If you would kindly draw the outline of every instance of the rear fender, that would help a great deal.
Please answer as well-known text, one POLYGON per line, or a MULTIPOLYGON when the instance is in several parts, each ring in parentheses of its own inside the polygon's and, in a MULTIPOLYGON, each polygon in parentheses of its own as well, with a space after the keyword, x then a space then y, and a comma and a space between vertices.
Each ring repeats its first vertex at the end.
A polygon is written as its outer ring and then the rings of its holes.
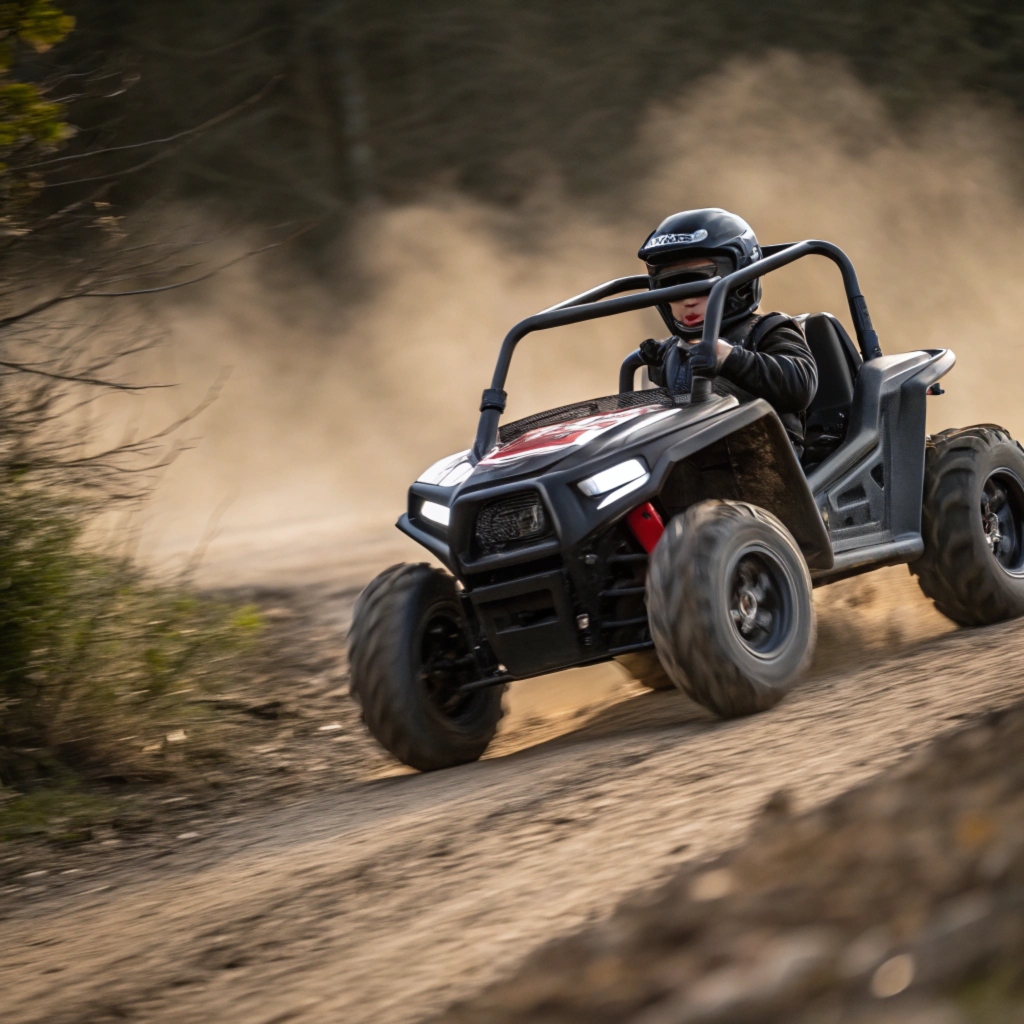
POLYGON ((802 469, 783 426, 773 408, 761 399, 742 405, 689 432, 664 452, 656 474, 664 479, 658 495, 668 515, 675 515, 701 500, 724 499, 748 502, 771 512, 789 529, 812 569, 829 569, 833 563, 832 549, 826 529, 802 469))

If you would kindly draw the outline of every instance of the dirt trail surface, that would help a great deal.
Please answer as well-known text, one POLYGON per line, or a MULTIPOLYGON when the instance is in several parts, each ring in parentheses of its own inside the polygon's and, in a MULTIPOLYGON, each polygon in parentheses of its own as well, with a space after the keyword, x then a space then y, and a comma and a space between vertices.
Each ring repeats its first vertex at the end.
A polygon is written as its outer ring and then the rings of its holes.
POLYGON ((1024 706, 992 713, 922 747, 904 763, 822 807, 793 818, 782 790, 767 804, 745 843, 710 865, 682 868, 668 884, 622 905, 609 920, 538 950, 517 974, 442 1016, 446 1024, 753 1024, 1017 1024, 1024 1019, 1024 809, 1024 706))
MULTIPOLYGON (((477 764, 432 775, 411 775, 375 753, 347 774, 322 773, 322 788, 308 787, 286 806, 248 810, 228 821, 213 816, 142 858, 112 854, 106 867, 91 874, 36 877, 0 901, 0 987, 3 1024, 183 1020, 280 1024, 286 1021, 418 1021, 508 974, 538 945, 611 913, 623 897, 664 877, 677 865, 714 857, 740 840, 769 796, 784 786, 800 810, 819 805, 895 762, 923 742, 983 710, 1000 708, 1024 698, 1024 635, 1015 623, 972 633, 953 632, 913 594, 904 571, 891 599, 874 606, 856 589, 823 597, 822 654, 814 677, 780 707, 756 718, 718 723, 674 693, 647 693, 617 679, 612 667, 521 684, 491 757, 477 764), (877 628, 894 653, 885 659, 871 652, 866 627, 877 628)), ((352 587, 313 592, 318 628, 338 642, 353 600, 352 587)), ((370 749, 362 736, 332 748, 370 749)), ((344 666, 337 664, 323 686, 334 686, 344 666)))

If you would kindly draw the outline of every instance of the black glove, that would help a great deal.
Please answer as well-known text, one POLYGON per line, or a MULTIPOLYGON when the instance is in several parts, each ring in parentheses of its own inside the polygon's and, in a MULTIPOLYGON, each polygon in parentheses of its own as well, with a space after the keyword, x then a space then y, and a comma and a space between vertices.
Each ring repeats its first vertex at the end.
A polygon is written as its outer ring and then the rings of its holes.
POLYGON ((639 345, 639 353, 641 358, 645 364, 651 367, 660 366, 663 359, 663 344, 649 337, 639 345))

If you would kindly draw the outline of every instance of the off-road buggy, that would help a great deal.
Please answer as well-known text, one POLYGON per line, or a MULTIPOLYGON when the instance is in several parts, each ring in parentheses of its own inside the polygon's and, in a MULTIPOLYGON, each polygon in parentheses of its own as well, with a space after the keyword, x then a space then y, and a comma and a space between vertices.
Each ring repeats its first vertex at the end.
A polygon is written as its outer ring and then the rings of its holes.
POLYGON ((652 689, 674 684, 713 712, 730 717, 768 709, 796 684, 811 659, 816 636, 811 588, 883 566, 906 562, 938 609, 960 625, 983 625, 1024 614, 1024 450, 998 425, 973 426, 926 437, 926 395, 942 394, 937 382, 954 365, 954 353, 940 348, 883 356, 851 260, 831 242, 806 241, 763 248, 764 259, 726 276, 649 291, 646 275, 614 280, 522 321, 504 339, 472 448, 434 464, 412 486, 398 528, 428 549, 450 572, 422 564, 397 564, 379 575, 359 596, 350 633, 351 690, 373 735, 401 761, 425 771, 479 759, 496 732, 504 687, 514 680, 617 658, 652 689), (638 350, 622 362, 618 393, 534 415, 499 427, 510 361, 518 343, 531 332, 641 309, 709 292, 704 329, 693 363, 702 369, 688 393, 633 387, 641 362, 638 350), (715 383, 713 354, 728 290, 812 254, 830 258, 841 271, 858 344, 825 312, 800 318, 819 373, 819 388, 807 415, 807 447, 799 460, 775 411, 763 400, 740 401, 715 383))

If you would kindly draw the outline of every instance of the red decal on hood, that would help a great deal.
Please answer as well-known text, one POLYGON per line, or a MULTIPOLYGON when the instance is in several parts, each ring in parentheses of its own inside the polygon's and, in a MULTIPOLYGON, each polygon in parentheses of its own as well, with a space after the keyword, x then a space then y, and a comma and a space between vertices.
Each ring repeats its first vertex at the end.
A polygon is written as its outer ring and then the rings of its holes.
POLYGON ((650 405, 596 415, 537 428, 498 448, 480 461, 479 466, 483 467, 500 465, 525 457, 551 453, 567 448, 583 446, 601 434, 632 419, 650 412, 662 410, 662 406, 650 405))

